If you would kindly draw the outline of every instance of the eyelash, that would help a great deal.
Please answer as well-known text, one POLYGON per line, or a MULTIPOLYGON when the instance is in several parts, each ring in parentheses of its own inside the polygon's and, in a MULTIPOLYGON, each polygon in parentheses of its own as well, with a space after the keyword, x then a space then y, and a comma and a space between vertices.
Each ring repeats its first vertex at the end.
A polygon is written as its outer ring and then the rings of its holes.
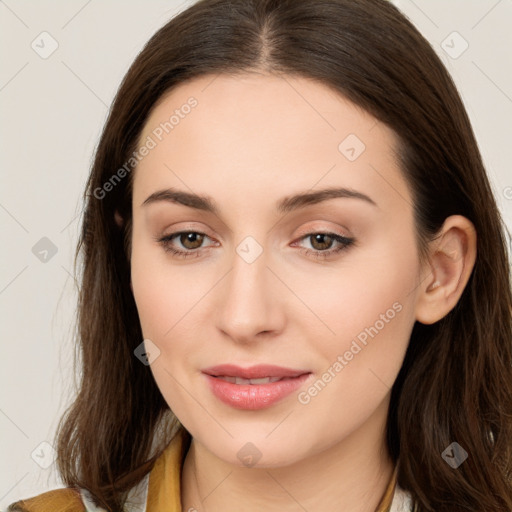
MULTIPOLYGON (((313 249, 301 248, 300 252, 308 256, 312 256, 318 259, 324 260, 340 252, 345 250, 355 242, 355 238, 350 238, 331 232, 318 231, 303 235, 299 240, 303 240, 316 235, 326 235, 330 237, 336 242, 340 244, 337 248, 320 251, 313 249)), ((193 233, 194 234, 202 235, 209 238, 207 234, 197 231, 181 231, 177 232, 171 233, 161 238, 156 239, 163 247, 165 251, 171 253, 178 258, 183 258, 198 257, 200 253, 201 248, 189 250, 186 251, 177 249, 171 245, 172 239, 180 235, 193 233)))

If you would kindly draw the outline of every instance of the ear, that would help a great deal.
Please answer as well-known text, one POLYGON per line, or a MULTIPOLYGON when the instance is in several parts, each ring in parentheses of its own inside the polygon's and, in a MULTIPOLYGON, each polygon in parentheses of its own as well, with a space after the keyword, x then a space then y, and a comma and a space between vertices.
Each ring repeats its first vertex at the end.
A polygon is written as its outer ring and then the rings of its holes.
POLYGON ((446 219, 438 235, 430 244, 429 258, 423 270, 423 276, 417 297, 416 308, 416 320, 424 324, 433 324, 445 316, 454 308, 462 294, 472 272, 476 259, 476 231, 471 221, 461 215, 453 215, 446 219))
POLYGON ((120 214, 118 210, 116 209, 114 214, 114 218, 116 223, 119 227, 123 227, 124 223, 124 219, 123 218, 120 214))
MULTIPOLYGON (((122 228, 124 225, 125 224, 124 219, 120 214, 118 210, 116 209, 114 214, 114 218, 117 225, 122 228)), ((130 287, 133 294, 133 288, 132 283, 130 278, 130 287)))

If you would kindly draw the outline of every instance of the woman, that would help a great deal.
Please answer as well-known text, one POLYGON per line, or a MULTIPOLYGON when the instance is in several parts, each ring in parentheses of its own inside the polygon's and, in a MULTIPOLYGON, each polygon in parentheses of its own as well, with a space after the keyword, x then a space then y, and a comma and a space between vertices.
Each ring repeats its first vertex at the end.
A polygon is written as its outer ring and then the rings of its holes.
POLYGON ((512 356, 510 271, 503 227, 466 112, 450 77, 428 43, 396 8, 382 0, 201 0, 157 31, 130 68, 119 90, 100 141, 85 195, 87 205, 78 252, 83 258, 79 316, 82 374, 81 391, 58 427, 58 468, 67 487, 12 504, 9 510, 173 510, 444 511, 512 511, 512 356))

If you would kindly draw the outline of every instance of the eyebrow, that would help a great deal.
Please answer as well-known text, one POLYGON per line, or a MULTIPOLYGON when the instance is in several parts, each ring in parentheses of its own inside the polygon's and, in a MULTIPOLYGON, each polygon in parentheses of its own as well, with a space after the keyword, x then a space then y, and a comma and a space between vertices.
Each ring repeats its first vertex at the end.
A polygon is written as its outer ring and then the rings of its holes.
MULTIPOLYGON (((346 188, 327 188, 312 192, 307 191, 285 197, 276 203, 276 210, 280 213, 287 213, 293 211, 328 200, 336 198, 345 198, 358 199, 364 201, 373 206, 378 208, 378 205, 368 196, 355 190, 346 188)), ((183 205, 192 208, 212 213, 219 216, 220 212, 218 207, 215 202, 211 197, 204 195, 200 195, 170 188, 171 189, 160 190, 153 193, 143 202, 141 206, 146 206, 158 202, 164 201, 183 205)))

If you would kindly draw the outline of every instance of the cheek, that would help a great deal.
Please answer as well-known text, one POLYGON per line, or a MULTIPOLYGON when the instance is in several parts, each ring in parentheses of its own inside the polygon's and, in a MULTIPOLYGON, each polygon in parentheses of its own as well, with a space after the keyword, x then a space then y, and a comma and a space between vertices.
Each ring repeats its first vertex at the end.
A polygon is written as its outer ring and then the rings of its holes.
MULTIPOLYGON (((326 370, 331 368, 331 373, 342 376, 335 379, 338 383, 333 389, 341 386, 352 396, 366 396, 375 391, 374 386, 382 387, 380 380, 390 387, 394 381, 402 363, 415 320, 415 289, 419 266, 413 238, 390 242, 382 238, 371 248, 360 251, 356 257, 347 258, 337 270, 329 272, 316 272, 313 284, 309 275, 295 276, 296 289, 303 299, 322 321, 323 325, 317 326, 323 334, 320 342, 316 343, 316 349, 322 357, 326 370), (332 368, 337 360, 339 364, 332 368)), ((303 332, 312 331, 303 326, 303 332)))
POLYGON ((358 331, 375 323, 383 313, 391 309, 388 316, 395 317, 393 306, 397 302, 403 307, 414 301, 419 265, 414 241, 407 240, 390 242, 384 237, 375 239, 372 244, 344 256, 339 265, 328 268, 320 268, 315 272, 300 273, 287 277, 294 280, 295 288, 303 299, 319 316, 334 335, 326 338, 334 340, 337 336, 354 336, 358 331))
POLYGON ((193 313, 193 307, 200 299, 201 291, 190 282, 190 274, 186 274, 181 267, 169 264, 168 255, 162 250, 140 243, 134 238, 132 254, 131 273, 133 292, 144 339, 149 340, 158 347, 158 357, 152 361, 150 368, 156 383, 166 402, 180 418, 187 418, 189 398, 183 387, 190 388, 189 375, 190 369, 188 363, 194 350, 193 335, 187 324, 188 316, 193 313))
POLYGON ((179 283, 168 280, 166 273, 170 270, 163 265, 165 258, 165 252, 153 246, 154 242, 146 240, 139 232, 136 223, 133 230, 131 264, 131 277, 133 293, 144 337, 154 341, 161 340, 166 332, 171 329, 175 310, 179 305, 179 283))
POLYGON ((160 316, 157 312, 159 305, 164 303, 164 289, 162 281, 158 279, 159 270, 150 259, 151 251, 141 242, 136 230, 134 228, 132 242, 131 267, 131 277, 132 289, 144 337, 152 339, 155 333, 153 327, 160 316))
POLYGON ((206 281, 200 272, 187 270, 187 266, 182 266, 171 262, 171 256, 161 248, 155 246, 155 242, 146 240, 138 234, 138 229, 134 228, 133 236, 131 262, 131 277, 133 293, 137 308, 144 337, 151 339, 163 341, 171 332, 174 327, 201 298, 207 291, 206 281))

